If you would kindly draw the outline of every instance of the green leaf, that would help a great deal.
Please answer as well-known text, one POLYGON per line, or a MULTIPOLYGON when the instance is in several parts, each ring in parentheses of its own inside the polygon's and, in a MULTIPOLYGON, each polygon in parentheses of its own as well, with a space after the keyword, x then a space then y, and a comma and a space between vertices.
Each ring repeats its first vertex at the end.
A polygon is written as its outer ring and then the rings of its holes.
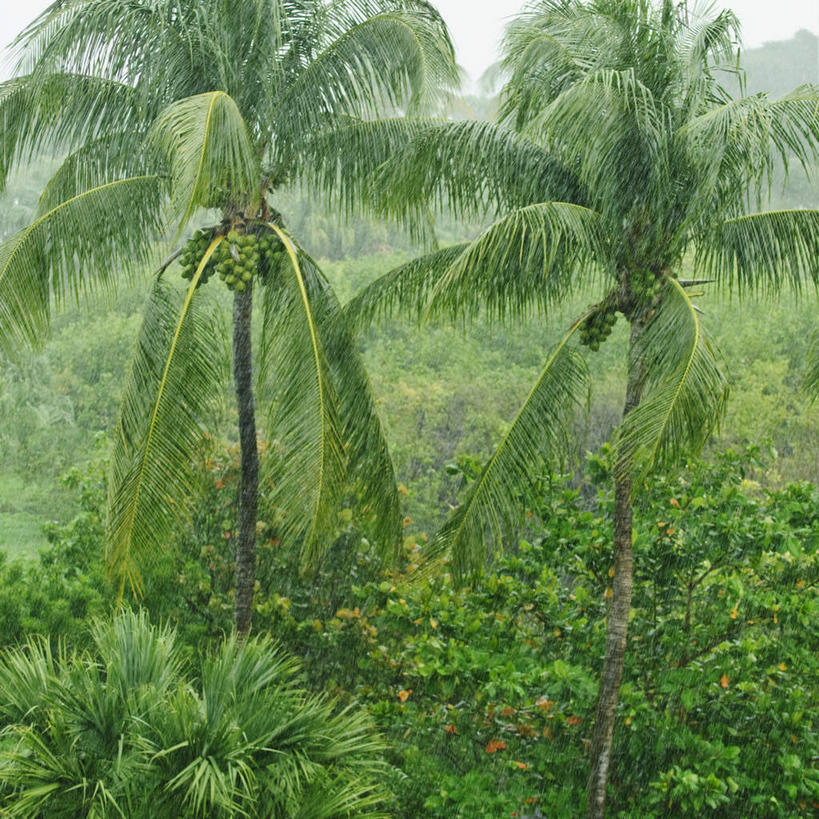
POLYGON ((788 285, 797 291, 801 290, 807 279, 819 286, 819 210, 783 210, 748 215, 728 220, 716 226, 698 245, 694 265, 697 272, 716 279, 730 288, 735 288, 741 292, 760 292, 764 294, 775 294, 788 285))
POLYGON ((479 477, 471 486, 464 501, 436 536, 424 556, 426 561, 433 561, 442 554, 450 552, 455 573, 460 577, 482 570, 489 550, 501 551, 505 536, 510 536, 520 519, 521 511, 515 499, 517 494, 544 464, 552 466, 568 458, 575 420, 588 401, 589 377, 584 358, 567 345, 579 326, 578 320, 553 351, 513 422, 479 477))
POLYGON ((219 349, 219 340, 225 334, 195 289, 206 264, 222 237, 216 237, 204 255, 180 306, 178 295, 161 280, 155 285, 124 391, 113 447, 107 514, 106 557, 108 572, 118 581, 121 594, 126 580, 135 595, 142 594, 142 567, 167 546, 175 527, 189 515, 188 498, 193 494, 195 457, 204 439, 203 414, 224 379, 227 349, 219 349))
POLYGON ((265 417, 267 435, 276 458, 271 459, 272 466, 288 472, 280 478, 274 471, 270 476, 276 487, 273 501, 282 509, 281 539, 299 543, 304 568, 317 566, 332 540, 345 482, 345 466, 338 398, 322 337, 295 245, 281 229, 270 224, 284 244, 286 253, 275 281, 266 288, 263 308, 260 374, 263 382, 260 393, 270 393, 275 399, 265 417))
POLYGON ((182 230, 197 208, 222 207, 229 201, 252 212, 258 205, 261 172, 242 116, 234 101, 224 91, 214 91, 175 101, 163 111, 152 126, 151 138, 166 155, 171 169, 171 211, 182 230))
POLYGON ((11 351, 19 342, 34 347, 43 342, 49 324, 53 300, 59 307, 69 298, 75 299, 96 289, 113 286, 119 273, 132 273, 152 255, 151 240, 158 234, 161 181, 157 176, 141 176, 110 182, 83 192, 57 205, 35 221, 0 245, 0 348, 11 351))
POLYGON ((640 374, 644 394, 638 406, 628 413, 617 436, 618 469, 634 469, 641 480, 651 470, 677 463, 684 455, 697 454, 721 419, 727 396, 727 381, 718 366, 712 349, 705 336, 696 311, 684 289, 676 280, 670 278, 665 281, 662 299, 656 313, 634 343, 629 366, 640 374))
POLYGON ((577 285, 577 278, 584 278, 589 286, 601 274, 606 262, 606 246, 599 214, 582 206, 561 202, 542 202, 515 209, 490 226, 455 259, 433 288, 428 307, 430 313, 444 312, 475 317, 483 308, 493 317, 524 315, 534 307, 544 311, 561 302, 577 285))

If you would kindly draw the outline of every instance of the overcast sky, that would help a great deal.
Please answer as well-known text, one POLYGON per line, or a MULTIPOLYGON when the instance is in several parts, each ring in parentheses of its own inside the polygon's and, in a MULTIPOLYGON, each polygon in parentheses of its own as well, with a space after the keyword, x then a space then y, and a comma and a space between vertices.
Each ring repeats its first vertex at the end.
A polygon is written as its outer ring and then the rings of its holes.
MULTIPOLYGON (((456 44, 458 59, 474 80, 496 59, 496 47, 505 22, 523 6, 523 0, 433 0, 450 26, 456 44)), ((715 3, 716 6, 728 6, 735 11, 742 22, 745 47, 754 47, 770 40, 789 39, 800 27, 819 34, 819 0, 729 0, 715 3)), ((5 46, 31 20, 49 4, 50 0, 0 0, 0 45, 5 46)), ((0 75, 5 77, 7 72, 0 68, 0 75)), ((817 80, 819 80, 819 66, 817 66, 817 80)))

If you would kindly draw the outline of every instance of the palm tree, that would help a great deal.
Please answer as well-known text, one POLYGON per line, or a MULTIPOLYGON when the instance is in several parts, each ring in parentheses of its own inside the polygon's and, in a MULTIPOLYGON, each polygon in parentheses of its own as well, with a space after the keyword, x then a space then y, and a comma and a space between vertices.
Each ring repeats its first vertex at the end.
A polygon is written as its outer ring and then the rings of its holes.
POLYGON ((313 146, 326 129, 376 119, 384 109, 411 114, 433 104, 458 79, 450 41, 441 18, 425 0, 342 0, 329 4, 315 0, 79 0, 57 0, 17 38, 18 75, 0 87, 0 183, 15 165, 49 151, 68 154, 42 194, 37 220, 0 246, 0 343, 5 350, 42 341, 53 305, 107 286, 151 257, 156 241, 175 229, 176 240, 202 208, 216 212, 214 219, 163 265, 151 296, 124 397, 114 443, 108 510, 107 562, 115 579, 140 593, 144 561, 164 546, 194 490, 193 457, 203 439, 205 410, 225 373, 218 306, 200 287, 217 271, 233 292, 233 365, 241 447, 235 624, 240 633, 250 628, 254 584, 259 460, 254 398, 262 401, 264 435, 271 446, 280 534, 300 544, 305 565, 315 564, 325 550, 344 486, 355 480, 361 500, 375 518, 381 543, 397 543, 400 519, 391 466, 366 377, 333 294, 319 269, 288 233, 276 208, 276 191, 287 183, 307 185, 316 193, 334 188, 311 162, 313 146), (254 396, 251 321, 254 291, 261 294, 261 348, 255 360, 258 394, 254 396), (166 283, 161 273, 179 255, 190 284, 184 293, 166 283))
POLYGON ((4 815, 20 817, 217 817, 252 816, 322 818, 387 815, 379 808, 385 797, 377 782, 383 776, 382 745, 364 714, 302 690, 297 664, 264 639, 228 640, 203 662, 195 679, 182 659, 174 631, 151 626, 144 614, 126 613, 92 627, 93 650, 76 656, 51 652, 48 640, 31 639, 24 647, 7 651, 0 662, 0 729, 4 752, 0 775, 0 795, 6 799, 4 815))
MULTIPOLYGON (((487 213, 496 220, 473 241, 439 250, 387 274, 353 299, 348 311, 361 325, 401 307, 469 319, 481 311, 510 321, 532 310, 545 315, 574 293, 598 293, 597 302, 575 321, 551 353, 521 409, 458 510, 440 531, 429 556, 450 552, 454 569, 462 576, 482 568, 488 546, 498 549, 518 523, 517 490, 539 468, 568 454, 574 417, 583 409, 590 379, 580 345, 592 353, 604 342, 619 316, 628 323, 627 384, 621 423, 615 437, 612 583, 598 705, 590 751, 588 815, 602 817, 631 600, 633 502, 645 476, 699 450, 720 418, 726 397, 726 382, 704 331, 692 289, 710 281, 734 291, 773 294, 786 285, 799 290, 808 278, 819 283, 819 211, 754 212, 778 161, 809 163, 819 144, 819 88, 805 86, 775 101, 762 94, 731 99, 719 77, 737 75, 738 22, 732 12, 698 16, 683 3, 642 0, 538 0, 507 28, 503 66, 507 79, 499 124, 467 122, 401 123, 356 128, 360 156, 391 154, 391 160, 374 170, 369 195, 381 212, 416 221, 432 203, 464 217, 487 213)), ((327 153, 326 172, 346 181, 347 196, 359 191, 358 178, 336 153, 327 153)))

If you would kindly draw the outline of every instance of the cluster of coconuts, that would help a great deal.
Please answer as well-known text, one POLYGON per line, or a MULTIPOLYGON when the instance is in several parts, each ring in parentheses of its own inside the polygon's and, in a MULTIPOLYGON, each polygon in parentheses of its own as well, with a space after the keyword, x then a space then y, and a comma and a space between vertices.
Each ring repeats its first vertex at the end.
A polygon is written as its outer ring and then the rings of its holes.
POLYGON ((616 304, 611 300, 606 300, 597 306, 585 319, 579 329, 579 337, 581 344, 587 346, 593 351, 597 351, 602 343, 608 338, 617 320, 616 304))
POLYGON ((649 304, 658 296, 662 288, 663 282, 662 277, 655 274, 652 270, 645 268, 637 268, 631 272, 629 279, 630 288, 637 301, 642 304, 649 304))
MULTIPOLYGON (((269 271, 277 265, 285 248, 276 233, 267 224, 255 223, 244 229, 231 228, 217 247, 203 270, 197 286, 204 284, 215 273, 222 279, 230 290, 244 291, 257 274, 264 284, 269 271)), ((216 229, 201 229, 196 232, 186 245, 180 258, 183 279, 192 279, 208 246, 219 233, 216 229)))

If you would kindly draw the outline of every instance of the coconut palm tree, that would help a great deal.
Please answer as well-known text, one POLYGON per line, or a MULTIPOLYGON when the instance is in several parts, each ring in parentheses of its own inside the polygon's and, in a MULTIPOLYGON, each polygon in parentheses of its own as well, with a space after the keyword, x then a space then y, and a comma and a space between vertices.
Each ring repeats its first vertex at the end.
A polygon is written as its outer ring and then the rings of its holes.
POLYGON ((24 647, 7 651, 0 661, 0 728, 5 756, 0 771, 0 796, 5 799, 4 815, 19 817, 216 817, 253 816, 321 818, 386 815, 379 807, 385 796, 377 781, 383 776, 382 745, 364 714, 303 690, 296 662, 283 656, 267 639, 227 640, 203 662, 195 678, 182 659, 174 631, 151 626, 144 613, 124 612, 112 621, 92 626, 93 650, 77 655, 51 652, 48 640, 31 639, 24 647))
POLYGON ((275 196, 285 183, 333 185, 317 175, 310 157, 323 130, 376 119, 386 110, 410 116, 432 104, 458 80, 450 41, 441 18, 425 0, 144 0, 57 0, 17 38, 18 75, 0 87, 0 181, 16 165, 46 153, 67 155, 41 196, 37 220, 0 246, 0 342, 5 350, 42 341, 53 305, 110 285, 151 258, 157 240, 172 233, 177 237, 206 210, 216 213, 160 270, 180 258, 190 286, 182 293, 160 275, 152 293, 122 403, 113 451, 108 510, 107 560, 113 576, 139 594, 145 560, 164 546, 193 489, 193 456, 203 440, 205 409, 226 373, 215 297, 200 288, 216 272, 233 292, 233 371, 238 409, 242 477, 239 491, 235 623, 241 633, 250 627, 254 582, 259 470, 255 397, 262 403, 264 437, 270 445, 281 536, 300 543, 305 566, 317 562, 327 545, 343 488, 353 480, 378 526, 378 541, 397 544, 399 514, 391 468, 367 380, 330 287, 315 264, 287 232, 275 196), (260 349, 256 357, 250 341, 254 291, 261 310, 260 349))
MULTIPOLYGON (((719 80, 737 74, 738 21, 731 12, 697 14, 684 3, 637 0, 538 0, 507 28, 502 67, 507 78, 499 124, 467 122, 409 123, 356 127, 357 157, 392 153, 389 162, 372 170, 371 198, 375 206, 396 217, 417 219, 432 203, 463 216, 487 214, 495 221, 473 241, 439 250, 387 274, 354 299, 348 310, 361 325, 401 307, 469 319, 480 312, 510 321, 533 310, 545 316, 574 293, 596 292, 596 303, 577 318, 548 357, 532 390, 481 474, 437 537, 430 556, 450 552, 454 569, 462 576, 483 567, 488 546, 498 548, 519 522, 518 488, 544 464, 564 457, 570 447, 573 419, 582 411, 590 384, 585 357, 604 343, 618 317, 628 323, 627 383, 621 423, 615 437, 612 586, 608 593, 607 640, 591 749, 588 815, 602 817, 631 600, 633 502, 647 473, 669 467, 701 447, 721 417, 727 384, 705 334, 693 289, 711 281, 735 291, 773 294, 786 285, 801 290, 807 281, 819 282, 819 211, 802 210, 767 212, 757 210, 777 161, 810 163, 819 145, 819 88, 805 86, 778 100, 761 94, 732 99, 719 80)), ((343 181, 347 197, 360 190, 356 166, 328 150, 323 173, 343 181)), ((322 145, 330 147, 336 136, 325 132, 322 145)))

